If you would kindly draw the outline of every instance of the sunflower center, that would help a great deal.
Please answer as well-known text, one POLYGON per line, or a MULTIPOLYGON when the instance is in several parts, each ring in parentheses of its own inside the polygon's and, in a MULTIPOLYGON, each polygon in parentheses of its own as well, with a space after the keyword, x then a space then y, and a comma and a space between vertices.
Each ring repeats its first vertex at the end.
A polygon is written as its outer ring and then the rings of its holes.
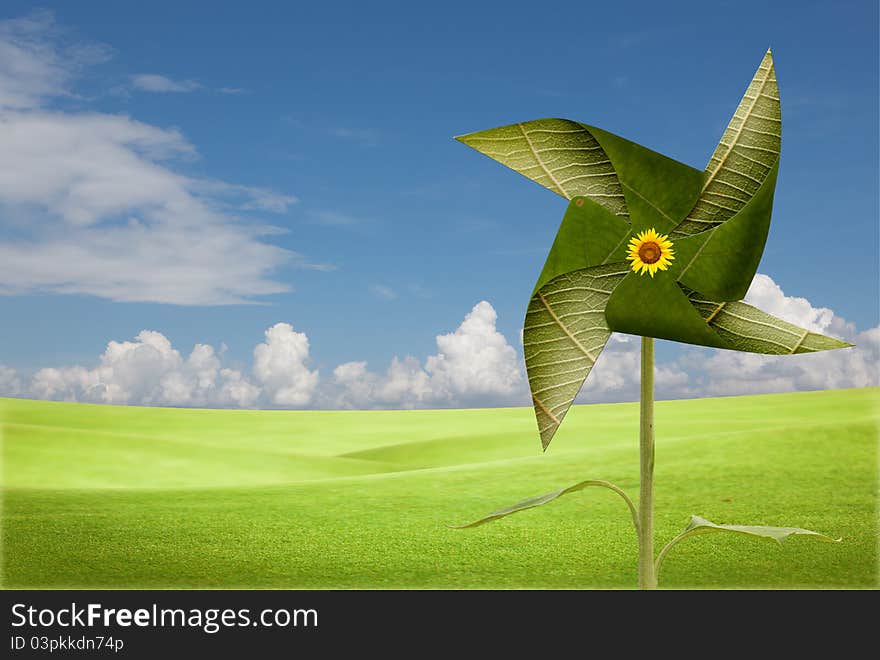
POLYGON ((638 254, 641 261, 646 264, 653 264, 659 261, 662 255, 661 248, 656 242, 650 241, 645 242, 639 247, 638 254))

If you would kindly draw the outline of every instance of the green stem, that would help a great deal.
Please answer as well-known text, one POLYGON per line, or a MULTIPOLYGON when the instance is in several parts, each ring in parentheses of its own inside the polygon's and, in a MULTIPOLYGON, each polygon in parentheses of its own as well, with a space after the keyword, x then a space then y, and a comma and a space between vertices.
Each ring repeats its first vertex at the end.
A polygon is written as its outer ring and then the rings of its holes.
POLYGON ((676 544, 685 539, 706 532, 701 530, 686 530, 674 538, 665 545, 657 557, 655 564, 655 575, 659 573, 663 561, 668 553, 676 544))
POLYGON ((653 537, 653 481, 654 459, 654 339, 649 337, 643 337, 641 347, 640 438, 640 476, 639 521, 638 529, 639 545, 638 577, 640 589, 653 589, 657 587, 654 556, 653 537))

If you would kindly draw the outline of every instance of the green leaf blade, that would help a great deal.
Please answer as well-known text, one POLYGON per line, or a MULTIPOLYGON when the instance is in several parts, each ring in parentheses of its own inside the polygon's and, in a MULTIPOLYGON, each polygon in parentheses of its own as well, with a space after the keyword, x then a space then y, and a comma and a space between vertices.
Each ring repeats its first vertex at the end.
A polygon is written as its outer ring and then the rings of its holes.
POLYGON ((631 223, 634 233, 652 228, 665 235, 676 227, 693 207, 699 196, 705 178, 704 173, 631 141, 594 126, 585 125, 610 158, 623 190, 631 223))
POLYGON ((780 546, 789 538, 797 535, 808 536, 824 542, 836 543, 842 541, 841 537, 836 539, 815 531, 796 527, 734 525, 718 524, 696 515, 692 515, 691 519, 685 530, 666 544, 657 557, 655 564, 655 571, 659 572, 665 558, 673 547, 687 538, 708 533, 726 532, 773 540, 780 546))
POLYGON ((691 303, 705 320, 708 326, 718 334, 725 344, 723 348, 747 352, 775 355, 790 355, 851 347, 851 344, 835 338, 815 333, 787 322, 741 301, 731 302, 721 302, 708 300, 699 293, 681 286, 691 303))
POLYGON ((566 273, 616 261, 625 261, 627 239, 629 235, 629 225, 614 215, 604 207, 588 198, 578 196, 570 202, 533 291, 533 295, 552 279, 566 273))
POLYGON ((621 488, 609 482, 602 480, 586 480, 571 486, 544 494, 527 498, 511 505, 502 508, 472 522, 461 525, 449 525, 454 529, 462 529, 476 527, 522 511, 547 504, 567 494, 579 491, 591 486, 596 486, 610 489, 622 497, 628 506, 635 527, 638 531, 638 520, 637 511, 633 502, 621 488))
POLYGON ((611 293, 630 269, 627 263, 616 263, 566 273, 551 280, 534 295, 529 305, 524 324, 523 345, 528 378, 543 448, 547 448, 611 334, 605 318, 605 308, 611 293))
POLYGON ((669 272, 659 271, 655 277, 630 272, 615 289, 609 300, 606 310, 606 320, 611 331, 721 348, 723 343, 702 318, 669 272))
POLYGON ((670 234, 673 240, 710 229, 726 221, 740 211, 756 193, 779 159, 781 148, 781 107, 772 54, 768 49, 705 170, 706 179, 700 196, 687 218, 670 234))
POLYGON ((734 216, 725 222, 699 234, 685 238, 675 243, 683 257, 688 248, 688 244, 698 245, 697 251, 685 262, 680 262, 681 269, 677 277, 680 282, 700 291, 710 297, 726 301, 737 301, 745 296, 759 265, 769 231, 778 166, 778 162, 748 203, 734 216))
POLYGON ((544 494, 527 498, 508 506, 499 509, 475 521, 461 525, 455 525, 450 527, 457 529, 465 529, 479 526, 510 515, 518 512, 544 505, 572 491, 577 488, 573 486, 565 489, 561 489, 544 494))
POLYGON ((457 140, 514 170, 566 199, 581 196, 588 197, 624 220, 629 218, 624 195, 616 173, 606 153, 588 130, 579 123, 563 119, 548 118, 524 122, 459 136, 457 140))
POLYGON ((843 539, 835 539, 824 534, 803 528, 791 527, 733 525, 717 524, 699 516, 693 515, 684 533, 690 535, 701 533, 728 532, 743 534, 755 537, 772 539, 781 546, 789 537, 797 535, 810 536, 825 542, 839 542, 843 539))

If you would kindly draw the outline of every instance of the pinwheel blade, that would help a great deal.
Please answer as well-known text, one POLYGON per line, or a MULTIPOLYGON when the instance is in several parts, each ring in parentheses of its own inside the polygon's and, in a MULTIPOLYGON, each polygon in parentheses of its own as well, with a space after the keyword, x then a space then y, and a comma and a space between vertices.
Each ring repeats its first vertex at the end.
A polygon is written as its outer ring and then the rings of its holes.
POLYGON ((709 300, 698 292, 682 287, 692 304, 710 327, 724 342, 722 348, 746 352, 776 355, 789 355, 852 347, 850 343, 799 327, 741 301, 731 302, 720 302, 709 300))
POLYGON ((629 269, 626 263, 615 263, 566 273, 551 280, 535 293, 530 302, 524 324, 523 341, 527 372, 542 444, 545 451, 612 333, 605 320, 605 308, 612 291, 625 276, 629 269))
POLYGON ((540 119, 499 127, 456 137, 458 141, 499 162, 566 199, 584 196, 603 206, 616 216, 627 219, 628 215, 624 195, 616 173, 607 155, 591 133, 580 123, 563 119, 540 119))
POLYGON ((771 51, 768 49, 705 170, 705 179, 699 199, 685 219, 670 233, 673 240, 708 230, 728 220, 741 210, 755 195, 778 161, 781 148, 781 110, 779 93, 771 51))

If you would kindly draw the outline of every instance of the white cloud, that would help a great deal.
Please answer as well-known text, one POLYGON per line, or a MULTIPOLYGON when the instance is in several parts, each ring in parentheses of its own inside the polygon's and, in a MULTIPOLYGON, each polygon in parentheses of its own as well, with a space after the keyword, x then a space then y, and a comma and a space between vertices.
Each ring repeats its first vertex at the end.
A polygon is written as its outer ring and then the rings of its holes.
POLYGON ((521 364, 515 350, 496 328, 497 314, 490 303, 482 301, 473 308, 454 332, 436 337, 438 353, 427 358, 423 366, 412 355, 402 359, 394 357, 383 375, 368 371, 366 362, 348 362, 334 369, 332 383, 323 391, 322 402, 323 407, 360 408, 409 408, 435 406, 458 406, 522 404, 528 401, 521 364))
POLYGON ((298 204, 299 200, 296 196, 281 193, 261 187, 236 184, 216 180, 198 179, 189 179, 188 183, 192 190, 202 195, 209 195, 213 201, 227 200, 226 206, 233 209, 246 210, 259 210, 277 213, 286 213, 291 205, 298 204))
POLYGON ((769 276, 758 273, 753 280, 747 292, 744 301, 782 319, 816 333, 834 332, 835 328, 839 331, 852 331, 851 327, 847 328, 831 309, 825 308, 814 308, 806 298, 786 296, 779 285, 769 276))
POLYGON ((377 298, 387 301, 393 300, 397 298, 397 294, 395 290, 388 286, 376 284, 369 287, 369 291, 377 298))
MULTIPOLYGON (((790 356, 774 356, 703 348, 680 345, 682 353, 673 360, 657 363, 655 375, 656 395, 661 398, 682 398, 857 387, 880 385, 880 327, 858 333, 853 325, 836 315, 831 309, 814 306, 804 297, 787 296, 771 277, 759 273, 755 277, 745 299, 749 303, 771 314, 815 332, 838 337, 856 344, 853 348, 790 356)), ((602 353, 579 398, 578 402, 637 400, 639 396, 640 338, 614 334, 602 353)))
POLYGON ((378 405, 385 407, 415 408, 437 400, 437 396, 433 388, 431 380, 414 357, 408 356, 402 360, 396 356, 392 360, 383 379, 375 392, 375 400, 370 407, 378 405))
POLYGON ((234 370, 220 368, 220 361, 211 345, 197 344, 185 360, 164 335, 155 331, 144 330, 138 334, 134 341, 110 341, 96 368, 88 368, 80 366, 40 369, 31 379, 29 395, 43 399, 122 404, 192 406, 227 405, 248 406, 255 404, 258 389, 251 385, 241 388, 242 375, 234 370))
POLYGON ((277 323, 265 332, 266 342, 255 346, 253 372, 256 379, 263 387, 271 403, 280 406, 302 407, 308 404, 311 400, 318 382, 319 374, 317 370, 311 372, 306 365, 309 359, 309 341, 304 333, 296 332, 289 323, 277 323))
POLYGON ((76 73, 84 67, 105 60, 109 55, 109 49, 96 44, 69 43, 50 12, 36 11, 22 18, 0 21, 0 109, 23 109, 36 107, 52 97, 72 95, 69 86, 76 73))
POLYGON ((222 383, 216 405, 224 407, 239 407, 250 408, 256 406, 261 393, 261 389, 247 380, 240 371, 226 368, 220 371, 222 383))
POLYGON ((193 80, 175 80, 165 76, 157 74, 138 74, 131 77, 132 86, 136 89, 142 91, 158 93, 183 93, 195 91, 201 88, 201 84, 193 80))
MULTIPOLYGON (((640 395, 641 337, 614 333, 609 340, 589 376, 581 392, 577 398, 578 403, 628 401, 638 400, 640 395)), ((677 361, 665 363, 657 361, 655 365, 655 391, 658 397, 669 398, 676 398, 690 395, 688 374, 677 361)))
POLYGON ((211 345, 197 344, 185 359, 167 337, 157 331, 143 330, 131 341, 110 341, 95 367, 76 366, 39 369, 26 387, 14 370, 0 365, 0 396, 27 396, 42 399, 120 404, 221 407, 304 407, 310 403, 318 382, 319 373, 308 369, 309 343, 305 334, 296 332, 288 323, 278 323, 266 330, 264 341, 254 348, 252 375, 223 366, 221 357, 211 345))
POLYGON ((15 370, 6 366, 0 365, 0 396, 9 396, 13 397, 21 395, 23 390, 23 386, 20 378, 15 370))
MULTIPOLYGON (((150 73, 141 73, 129 77, 129 83, 113 88, 111 92, 129 98, 132 90, 143 92, 164 94, 169 93, 188 93, 207 89, 204 85, 196 80, 188 79, 175 79, 165 75, 150 73)), ((224 95, 239 95, 248 92, 244 88, 224 86, 211 90, 224 95)))
POLYGON ((257 297, 289 291, 290 286, 273 278, 273 273, 284 264, 327 269, 265 240, 279 229, 243 219, 241 211, 285 212, 297 198, 258 187, 192 178, 181 173, 175 165, 182 159, 197 158, 196 150, 178 131, 160 128, 120 115, 52 110, 46 104, 54 97, 70 95, 69 86, 79 67, 100 49, 87 46, 61 46, 49 14, 37 14, 30 18, 0 22, 0 230, 0 285, 0 294, 51 293, 94 295, 112 300, 197 305, 244 303, 257 297))
POLYGON ((375 400, 374 390, 378 381, 378 376, 368 371, 366 361, 355 361, 341 364, 333 370, 332 382, 333 391, 327 398, 333 397, 330 406, 344 409, 363 407, 366 403, 375 400))
POLYGON ((430 375, 436 396, 454 401, 504 398, 512 396, 518 392, 523 381, 523 376, 516 351, 496 328, 497 313, 488 301, 480 301, 470 312, 455 332, 437 337, 438 354, 427 358, 425 369, 430 375))
POLYGON ((683 363, 693 365, 696 382, 701 384, 698 389, 700 396, 714 396, 752 394, 806 390, 816 390, 880 385, 878 366, 880 359, 880 329, 876 328, 855 335, 855 348, 791 356, 764 356, 726 351, 718 351, 708 356, 692 357, 689 361, 683 357, 683 363))
POLYGON ((430 378, 416 358, 410 356, 402 359, 395 356, 383 376, 369 371, 366 362, 361 361, 345 363, 334 369, 332 383, 323 391, 322 407, 350 409, 377 408, 397 408, 410 409, 430 405, 435 399, 430 378))
MULTIPOLYGON (((474 306, 454 332, 436 336, 437 352, 422 362, 411 356, 393 358, 384 373, 370 371, 365 360, 339 364, 323 382, 317 369, 311 369, 310 339, 287 323, 277 323, 266 330, 264 340, 253 349, 253 366, 249 373, 223 366, 223 346, 219 353, 210 346, 198 343, 185 358, 162 333, 144 330, 132 341, 111 341, 95 367, 77 366, 41 369, 28 380, 9 368, 0 365, 0 395, 53 399, 151 405, 293 408, 405 408, 528 405, 529 398, 520 356, 496 328, 497 314, 490 303, 483 301, 474 306)), ((682 398, 880 385, 880 326, 859 332, 829 310, 813 307, 805 299, 787 297, 771 279, 761 276, 758 294, 763 307, 778 314, 786 311, 792 321, 815 324, 818 331, 842 327, 843 337, 857 344, 855 348, 792 356, 770 356, 692 347, 656 365, 655 382, 657 398, 682 398)), ((637 400, 639 392, 640 338, 614 333, 577 401, 581 402, 637 400)))
POLYGON ((709 396, 873 386, 880 385, 880 326, 857 333, 854 325, 837 316, 831 309, 814 307, 806 298, 786 296, 781 288, 769 276, 757 274, 745 300, 763 310, 815 332, 831 335, 856 344, 851 348, 788 356, 768 356, 730 351, 694 351, 683 356, 679 361, 694 374, 694 385, 700 395, 709 396))

